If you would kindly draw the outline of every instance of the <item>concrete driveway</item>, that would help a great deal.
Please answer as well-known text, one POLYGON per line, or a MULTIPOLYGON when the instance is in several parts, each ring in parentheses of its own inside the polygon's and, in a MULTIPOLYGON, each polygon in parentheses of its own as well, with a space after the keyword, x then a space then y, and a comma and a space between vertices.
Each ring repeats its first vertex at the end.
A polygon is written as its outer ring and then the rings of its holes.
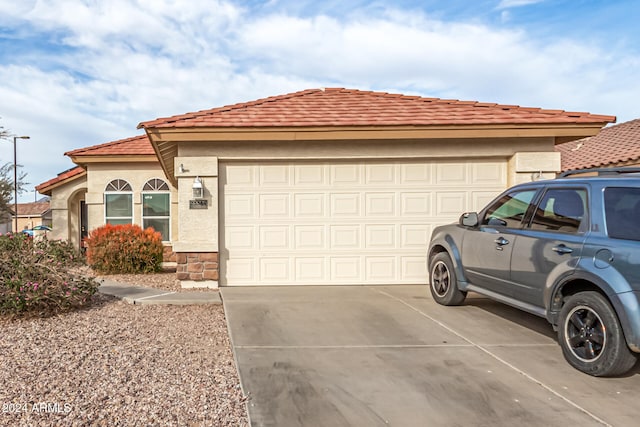
POLYGON ((349 287, 275 287, 221 288, 222 295, 243 389, 249 397, 248 407, 252 426, 562 426, 637 425, 640 414, 640 367, 623 378, 592 378, 571 368, 564 360, 551 327, 543 320, 479 296, 470 295, 463 307, 443 307, 432 301, 427 286, 353 286, 349 287))

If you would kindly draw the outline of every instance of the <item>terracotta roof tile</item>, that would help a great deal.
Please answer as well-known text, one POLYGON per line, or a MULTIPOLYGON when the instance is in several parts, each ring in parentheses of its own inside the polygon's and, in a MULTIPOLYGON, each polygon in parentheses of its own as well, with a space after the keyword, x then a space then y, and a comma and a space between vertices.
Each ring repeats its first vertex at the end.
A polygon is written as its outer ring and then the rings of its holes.
MULTIPOLYGON (((50 208, 50 201, 44 202, 18 203, 18 217, 25 216, 40 216, 47 212, 50 208)), ((11 205, 12 212, 14 212, 15 205, 11 205)))
POLYGON ((555 150, 561 153, 562 170, 580 169, 613 165, 619 163, 637 160, 640 162, 640 118, 604 128, 595 136, 557 145, 555 150))
POLYGON ((35 187, 39 193, 44 194, 51 187, 57 184, 67 181, 71 180, 84 174, 86 170, 79 166, 77 166, 59 174, 54 178, 42 183, 35 187))
POLYGON ((146 135, 137 136, 87 147, 74 150, 64 153, 66 156, 90 156, 113 155, 156 155, 146 135))
POLYGON ((509 124, 568 124, 614 122, 616 117, 577 112, 571 112, 470 101, 451 100, 337 88, 313 89, 236 104, 139 123, 139 128, 178 127, 291 127, 304 126, 417 125, 461 125, 494 123, 509 124))

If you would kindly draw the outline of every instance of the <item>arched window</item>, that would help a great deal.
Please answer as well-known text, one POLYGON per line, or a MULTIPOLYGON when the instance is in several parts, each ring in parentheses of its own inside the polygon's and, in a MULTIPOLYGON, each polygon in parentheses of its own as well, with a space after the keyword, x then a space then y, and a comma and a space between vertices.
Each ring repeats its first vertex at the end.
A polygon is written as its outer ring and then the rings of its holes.
POLYGON ((146 182, 142 191, 142 214, 143 228, 151 227, 161 233, 163 241, 170 241, 170 190, 168 185, 164 180, 154 178, 146 182))
POLYGON ((105 189, 104 197, 105 205, 105 223, 114 224, 131 224, 133 220, 133 198, 132 187, 127 181, 120 179, 115 179, 108 183, 105 189))

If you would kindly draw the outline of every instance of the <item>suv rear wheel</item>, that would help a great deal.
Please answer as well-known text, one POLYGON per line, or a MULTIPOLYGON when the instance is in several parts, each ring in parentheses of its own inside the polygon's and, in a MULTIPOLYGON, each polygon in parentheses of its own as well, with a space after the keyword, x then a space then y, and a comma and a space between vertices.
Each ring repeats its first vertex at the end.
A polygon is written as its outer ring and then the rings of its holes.
POLYGON ((466 292, 460 291, 457 286, 457 282, 455 273, 451 259, 445 251, 437 254, 431 259, 430 268, 430 285, 431 293, 435 301, 440 304, 448 306, 453 305, 460 305, 466 297, 466 292))
POLYGON ((627 347, 623 332, 615 312, 607 300, 600 293, 588 291, 578 293, 568 298, 560 313, 558 333, 559 342, 566 360, 578 370, 594 376, 613 376, 622 374, 632 368, 637 360, 635 356, 627 347))

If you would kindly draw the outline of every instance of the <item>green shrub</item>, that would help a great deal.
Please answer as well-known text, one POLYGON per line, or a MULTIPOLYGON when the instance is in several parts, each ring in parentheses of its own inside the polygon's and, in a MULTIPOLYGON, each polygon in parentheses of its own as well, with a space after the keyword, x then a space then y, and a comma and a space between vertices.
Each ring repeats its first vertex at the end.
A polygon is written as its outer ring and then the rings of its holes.
POLYGON ((86 240, 87 246, 87 260, 90 266, 97 272, 103 274, 148 273, 160 271, 163 258, 163 248, 161 234, 150 228, 144 230, 137 225, 128 224, 122 225, 115 225, 107 224, 92 231, 86 240))
POLYGON ((12 316, 24 315, 29 316, 50 316, 88 305, 99 284, 90 277, 82 274, 81 267, 85 264, 82 255, 67 242, 35 239, 21 233, 15 235, 10 233, 5 235, 0 235, 0 314, 12 316))

